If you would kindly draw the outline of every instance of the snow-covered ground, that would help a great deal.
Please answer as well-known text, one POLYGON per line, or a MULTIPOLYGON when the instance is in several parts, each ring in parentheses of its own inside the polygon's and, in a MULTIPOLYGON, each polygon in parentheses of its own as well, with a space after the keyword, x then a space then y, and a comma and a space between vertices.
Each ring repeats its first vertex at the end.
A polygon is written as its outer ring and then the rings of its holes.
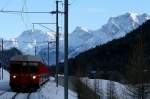
MULTIPOLYGON (((4 80, 0 80, 0 99, 64 99, 64 87, 60 85, 57 88, 56 86, 55 79, 52 77, 50 77, 50 80, 45 84, 36 92, 30 94, 28 93, 19 93, 13 92, 9 86, 9 74, 8 72, 4 70, 4 80), (11 98, 14 97, 15 95, 15 98, 11 98)), ((80 79, 90 88, 94 91, 96 90, 96 93, 103 97, 102 99, 107 99, 109 82, 110 82, 109 80, 97 79, 90 79, 87 77, 83 78, 80 79)), ((133 99, 130 95, 132 94, 127 90, 127 86, 123 84, 117 82, 113 82, 112 80, 113 85, 113 89, 114 88, 117 95, 118 99, 133 99)), ((74 92, 70 90, 68 90, 69 93, 68 98, 71 99, 78 99, 77 97, 77 93, 74 92)))
MULTIPOLYGON (((53 81, 49 82, 43 87, 45 88, 42 88, 40 92, 42 97, 41 99, 64 99, 64 87, 60 86, 57 88, 56 87, 56 83, 53 81)), ((77 99, 77 94, 76 93, 69 90, 68 89, 68 94, 69 92, 68 97, 70 99, 77 99)))
POLYGON ((8 81, 10 76, 8 71, 4 70, 3 73, 4 77, 3 75, 3 80, 8 81))
MULTIPOLYGON (((0 99, 64 99, 64 87, 59 85, 60 86, 56 87, 56 82, 55 84, 54 78, 50 77, 50 80, 45 84, 36 92, 30 94, 28 93, 18 93, 18 95, 15 91, 14 93, 9 86, 9 74, 8 72, 4 70, 4 80, 1 80, 0 83, 0 99), (15 98, 12 97, 16 96, 15 97, 15 98)), ((69 95, 68 96, 69 99, 77 99, 77 95, 76 93, 69 90, 68 91, 69 95)))
MULTIPOLYGON (((108 89, 108 85, 110 81, 109 80, 97 79, 82 78, 81 79, 82 81, 94 91, 97 90, 97 94, 101 95, 103 98, 101 99, 107 99, 108 89), (100 92, 101 90, 102 92, 103 93, 100 92)), ((115 91, 118 98, 116 99, 133 99, 133 97, 131 97, 131 94, 133 93, 128 92, 130 91, 126 89, 129 88, 125 85, 121 84, 117 82, 113 82, 112 80, 112 82, 114 85, 113 84, 114 90, 115 91)))

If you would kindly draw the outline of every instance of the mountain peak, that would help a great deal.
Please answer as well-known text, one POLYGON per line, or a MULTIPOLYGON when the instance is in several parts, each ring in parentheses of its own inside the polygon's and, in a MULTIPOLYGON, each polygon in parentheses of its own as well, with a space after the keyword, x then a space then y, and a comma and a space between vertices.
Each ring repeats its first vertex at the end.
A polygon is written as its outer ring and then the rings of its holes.
POLYGON ((145 14, 139 14, 135 12, 131 11, 130 11, 126 13, 115 17, 111 17, 106 24, 102 26, 102 28, 98 30, 99 32, 102 31, 114 39, 115 38, 119 38, 125 36, 126 34, 127 33, 134 29, 138 28, 138 26, 142 24, 150 18, 149 15, 145 14))
POLYGON ((150 16, 149 15, 145 13, 141 14, 139 14, 133 11, 130 11, 126 13, 125 16, 127 16, 129 18, 130 17, 133 21, 137 22, 138 21, 143 21, 140 23, 143 23, 144 19, 146 20, 150 19, 150 16), (141 18, 142 18, 142 19, 141 20, 141 18))
POLYGON ((89 30, 83 27, 79 26, 77 26, 73 32, 89 32, 89 30))
POLYGON ((130 12, 132 11, 128 12, 124 15, 128 17, 126 18, 133 20, 135 22, 139 21, 138 20, 138 16, 140 16, 138 13, 134 12, 130 12))
MULTIPOLYGON (((110 17, 108 21, 108 23, 113 23, 117 21, 123 22, 127 20, 133 21, 136 22, 138 21, 138 16, 140 16, 138 13, 134 12, 130 12, 132 11, 128 12, 124 14, 114 17, 110 17)), ((144 17, 144 16, 143 15, 143 17, 144 17)))
POLYGON ((138 13, 133 11, 128 11, 130 12, 125 13, 126 15, 133 16, 138 16, 139 14, 138 13))
POLYGON ((15 41, 20 42, 19 47, 23 48, 22 47, 24 48, 29 46, 27 45, 33 45, 33 48, 35 44, 36 46, 36 42, 48 41, 52 41, 50 40, 54 39, 54 35, 50 34, 51 33, 44 32, 40 30, 36 29, 34 31, 30 29, 31 30, 27 30, 23 32, 22 33, 22 34, 15 39, 17 40, 15 41), (25 44, 22 42, 33 42, 33 44, 25 44))

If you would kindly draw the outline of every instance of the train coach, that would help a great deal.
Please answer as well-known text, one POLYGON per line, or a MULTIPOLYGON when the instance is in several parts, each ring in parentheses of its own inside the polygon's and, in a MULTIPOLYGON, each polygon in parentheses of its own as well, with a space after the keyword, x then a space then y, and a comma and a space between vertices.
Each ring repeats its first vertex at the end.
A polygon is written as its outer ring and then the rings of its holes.
POLYGON ((10 86, 13 91, 36 91, 40 86, 41 85, 47 81, 48 81, 49 77, 49 71, 48 67, 43 64, 41 58, 37 57, 38 56, 26 55, 17 55, 19 56, 15 56, 10 59, 10 83, 9 81, 10 86))

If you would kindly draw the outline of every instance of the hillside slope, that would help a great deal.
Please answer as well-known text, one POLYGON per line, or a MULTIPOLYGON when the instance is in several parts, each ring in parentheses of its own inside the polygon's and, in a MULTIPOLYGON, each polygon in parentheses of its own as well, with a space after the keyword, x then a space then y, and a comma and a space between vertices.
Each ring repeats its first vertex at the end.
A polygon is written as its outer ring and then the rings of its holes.
MULTIPOLYGON (((141 39, 143 43, 143 52, 144 56, 145 64, 150 65, 149 59, 150 57, 150 27, 150 20, 149 20, 146 22, 141 26, 137 29, 129 33, 124 37, 119 39, 116 39, 108 43, 89 50, 80 54, 74 58, 69 60, 69 68, 70 74, 75 74, 79 69, 82 73, 86 74, 91 70, 111 71, 117 71, 124 75, 126 71, 126 67, 128 64, 130 60, 130 58, 135 49, 134 49, 135 47, 138 43, 139 39, 141 39)), ((60 66, 61 67, 60 72, 64 71, 63 70, 63 65, 62 67, 60 66)))

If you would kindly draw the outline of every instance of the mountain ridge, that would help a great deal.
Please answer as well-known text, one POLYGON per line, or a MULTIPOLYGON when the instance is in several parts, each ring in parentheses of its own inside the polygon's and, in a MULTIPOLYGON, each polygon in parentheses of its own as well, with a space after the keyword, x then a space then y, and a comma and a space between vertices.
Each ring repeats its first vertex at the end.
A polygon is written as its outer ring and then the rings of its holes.
MULTIPOLYGON (((120 15, 116 17, 111 17, 106 24, 103 25, 100 29, 94 30, 87 29, 83 27, 79 26, 77 26, 75 30, 71 33, 69 35, 69 57, 74 57, 80 53, 95 47, 98 45, 101 45, 113 40, 113 39, 117 39, 123 37, 129 32, 137 28, 142 24, 149 19, 150 19, 150 16, 144 13, 145 14, 140 14, 128 12, 122 15, 120 15)), ((35 53, 34 52, 34 46, 38 45, 37 44, 36 42, 49 41, 55 40, 55 35, 53 35, 50 33, 45 33, 40 30, 34 30, 36 31, 28 30, 26 31, 25 31, 18 37, 14 39, 11 39, 11 40, 19 42, 32 42, 30 41, 34 42, 30 44, 20 43, 7 43, 7 47, 9 48, 13 46, 17 47, 21 50, 26 53, 27 52, 31 54, 35 53)), ((46 53, 47 51, 47 43, 43 44, 42 44, 38 47, 38 51, 39 55, 44 56, 40 54, 42 53, 46 53)), ((63 38, 61 38, 60 43, 60 60, 63 60, 64 44, 63 38)), ((52 50, 50 51, 50 55, 52 55, 53 60, 49 62, 54 63, 55 53, 54 46, 53 48, 51 44, 52 50)), ((45 57, 47 57, 46 55, 45 57)))
MULTIPOLYGON (((127 34, 126 36, 118 39, 115 39, 105 44, 97 46, 94 48, 81 53, 73 58, 69 59, 68 64, 69 62, 69 73, 73 75, 77 73, 75 72, 79 72, 78 69, 84 75, 88 75, 89 72, 93 70, 96 71, 98 71, 96 70, 104 72, 107 74, 109 72, 117 72, 123 76, 125 77, 128 72, 128 69, 135 68, 136 68, 136 65, 133 67, 133 64, 137 64, 142 61, 144 63, 140 63, 145 67, 142 69, 149 69, 149 67, 146 67, 150 65, 150 63, 149 58, 150 60, 150 38, 149 40, 150 34, 150 28, 149 30, 150 24, 150 20, 148 20, 139 27, 136 29, 127 34)), ((63 72, 63 63, 59 65, 61 66, 60 72, 64 73, 63 72)), ((111 76, 113 75, 108 75, 111 76)))

